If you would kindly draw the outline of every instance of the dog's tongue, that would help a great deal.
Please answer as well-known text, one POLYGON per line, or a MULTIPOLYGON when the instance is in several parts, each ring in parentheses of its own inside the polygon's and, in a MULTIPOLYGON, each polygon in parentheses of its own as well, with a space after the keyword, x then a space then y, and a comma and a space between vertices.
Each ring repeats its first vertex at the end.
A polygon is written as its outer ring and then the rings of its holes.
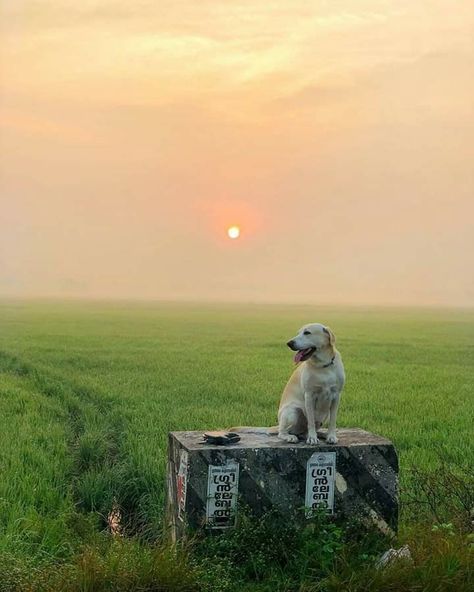
POLYGON ((310 350, 310 348, 308 348, 306 349, 297 351, 297 352, 294 357, 294 361, 295 363, 299 363, 302 359, 310 350))

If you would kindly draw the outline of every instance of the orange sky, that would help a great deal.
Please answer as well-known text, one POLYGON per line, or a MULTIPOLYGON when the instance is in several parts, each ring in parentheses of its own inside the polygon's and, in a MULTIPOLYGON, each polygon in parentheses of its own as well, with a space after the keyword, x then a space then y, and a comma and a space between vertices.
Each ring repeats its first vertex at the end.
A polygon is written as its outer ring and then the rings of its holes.
POLYGON ((0 295, 287 301, 353 303, 474 305, 474 6, 471 1, 383 0, 274 1, 161 0, 4 0, 0 4, 1 62, 0 295), (226 227, 238 223, 243 235, 235 242, 226 238, 226 227))

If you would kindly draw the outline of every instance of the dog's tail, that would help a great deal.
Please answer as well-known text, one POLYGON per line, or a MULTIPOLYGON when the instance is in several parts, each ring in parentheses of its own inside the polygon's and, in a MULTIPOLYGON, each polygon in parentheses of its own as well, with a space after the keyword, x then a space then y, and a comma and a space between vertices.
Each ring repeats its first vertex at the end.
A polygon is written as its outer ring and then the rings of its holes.
POLYGON ((273 435, 277 435, 279 430, 279 426, 265 427, 261 427, 243 426, 233 427, 228 429, 228 432, 240 433, 255 434, 273 435))

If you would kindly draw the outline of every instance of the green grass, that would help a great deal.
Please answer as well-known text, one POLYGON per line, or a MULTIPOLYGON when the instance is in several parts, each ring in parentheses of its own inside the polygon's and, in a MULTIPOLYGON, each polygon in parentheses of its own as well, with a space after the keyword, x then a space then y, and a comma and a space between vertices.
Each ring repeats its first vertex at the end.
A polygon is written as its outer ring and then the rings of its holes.
MULTIPOLYGON (((171 589, 169 565, 180 566, 183 562, 171 560, 167 548, 157 549, 149 544, 160 540, 167 436, 169 430, 215 428, 238 424, 274 425, 280 393, 292 369, 292 356, 284 344, 307 321, 322 321, 333 328, 346 366, 347 380, 339 415, 338 426, 358 426, 391 438, 400 452, 402 485, 409 488, 408 471, 412 465, 428 470, 435 468, 439 455, 462 465, 473 459, 474 311, 434 310, 335 309, 297 306, 194 305, 109 303, 53 303, 3 302, 0 309, 0 410, 2 421, 0 436, 0 556, 7 559, 5 565, 29 566, 29 570, 60 564, 74 571, 84 555, 97 558, 98 548, 111 561, 93 573, 113 570, 117 545, 103 535, 107 515, 115 500, 123 510, 128 535, 140 534, 140 540, 125 542, 127 560, 153 564, 153 553, 159 553, 165 589, 171 589)), ((84 585, 80 590, 101 590, 105 588, 84 585)))

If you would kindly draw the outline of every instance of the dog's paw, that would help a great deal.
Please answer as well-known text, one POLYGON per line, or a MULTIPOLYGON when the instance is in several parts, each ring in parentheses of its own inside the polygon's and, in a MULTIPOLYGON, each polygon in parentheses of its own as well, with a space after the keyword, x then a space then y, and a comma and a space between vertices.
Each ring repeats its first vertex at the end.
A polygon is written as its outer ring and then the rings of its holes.
POLYGON ((335 433, 330 433, 332 434, 328 434, 326 441, 329 444, 336 444, 338 441, 338 439, 335 433))
POLYGON ((278 438, 289 443, 296 443, 298 442, 298 438, 296 435, 290 434, 280 434, 279 433, 278 438))
POLYGON ((316 435, 312 436, 308 436, 306 440, 306 443, 309 445, 314 445, 318 444, 319 441, 316 435))

